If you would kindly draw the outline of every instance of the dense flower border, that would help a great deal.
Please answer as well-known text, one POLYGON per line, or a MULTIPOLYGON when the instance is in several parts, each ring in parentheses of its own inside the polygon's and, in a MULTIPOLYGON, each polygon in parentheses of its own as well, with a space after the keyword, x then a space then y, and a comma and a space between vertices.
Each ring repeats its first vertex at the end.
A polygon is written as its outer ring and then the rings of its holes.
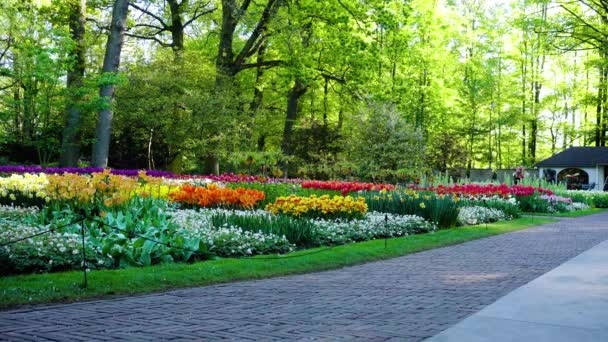
POLYGON ((350 196, 333 196, 325 195, 318 197, 314 195, 306 197, 292 195, 287 197, 278 197, 275 202, 267 205, 265 209, 275 214, 284 214, 298 217, 323 218, 344 218, 348 219, 361 218, 367 211, 367 205, 363 197, 354 198, 350 196))
POLYGON ((363 191, 371 191, 394 190, 396 186, 389 184, 379 184, 359 182, 330 181, 329 181, 303 181, 301 184, 302 188, 306 188, 319 189, 340 191, 344 195, 352 192, 363 191))
POLYGON ((0 166, 0 173, 20 174, 27 173, 63 174, 65 173, 72 174, 85 174, 102 173, 107 169, 112 175, 131 176, 138 176, 143 171, 147 176, 158 177, 172 177, 175 175, 169 171, 155 170, 122 169, 108 169, 91 167, 79 168, 69 168, 47 167, 45 168, 41 166, 0 166))
POLYGON ((184 185, 177 190, 169 194, 169 198, 174 202, 190 205, 208 208, 221 206, 226 207, 243 208, 248 209, 252 208, 265 198, 264 192, 252 189, 239 188, 235 189, 218 187, 217 185, 212 184, 207 187, 184 185))
POLYGON ((431 191, 441 195, 442 194, 447 194, 466 197, 489 196, 495 196, 495 195, 503 197, 514 196, 530 196, 536 193, 543 195, 553 195, 553 191, 544 188, 521 185, 515 185, 510 187, 505 184, 496 185, 496 184, 456 184, 447 186, 441 185, 434 187, 429 187, 425 188, 413 187, 414 190, 423 191, 431 191))

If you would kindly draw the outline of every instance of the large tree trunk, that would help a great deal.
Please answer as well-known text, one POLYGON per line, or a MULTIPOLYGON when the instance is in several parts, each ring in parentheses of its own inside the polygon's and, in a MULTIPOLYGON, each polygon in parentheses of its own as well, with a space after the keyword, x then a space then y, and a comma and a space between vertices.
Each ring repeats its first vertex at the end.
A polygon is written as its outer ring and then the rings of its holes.
MULTIPOLYGON (((171 47, 174 54, 174 61, 180 69, 183 65, 183 54, 185 49, 184 44, 184 28, 185 28, 183 16, 184 9, 187 8, 189 0, 183 0, 179 4, 177 0, 167 0, 170 9, 171 19, 170 34, 171 32, 171 47)), ((167 166, 172 173, 179 174, 183 173, 183 159, 184 155, 181 146, 171 146, 174 153, 171 160, 167 166)), ((176 94, 175 100, 173 106, 175 112, 179 111, 180 105, 176 94)), ((175 73, 175 77, 180 77, 179 73, 175 73)))
MULTIPOLYGON (((250 104, 251 119, 252 127, 247 132, 247 137, 252 147, 256 144, 253 140, 254 132, 256 128, 256 118, 263 105, 263 83, 264 69, 261 65, 256 68, 256 79, 255 81, 253 98, 250 104)), ((265 57, 265 44, 262 44, 258 50, 257 55, 257 61, 263 64, 265 57)), ((265 133, 262 131, 259 137, 258 136, 257 145, 258 150, 263 151, 265 144, 265 133)))
POLYGON ((184 25, 183 21, 182 14, 184 10, 188 5, 188 0, 184 0, 180 3, 177 2, 177 0, 167 0, 170 8, 171 16, 171 23, 170 30, 172 39, 171 46, 177 58, 180 58, 182 53, 184 49, 184 25))
POLYGON ((238 23, 237 12, 237 5, 236 0, 222 0, 222 22, 220 34, 219 49, 216 61, 216 85, 220 88, 223 86, 227 78, 233 77, 235 73, 234 66, 234 56, 233 43, 235 30, 238 23))
MULTIPOLYGON (((93 148, 92 166, 97 167, 107 167, 113 114, 112 105, 115 89, 114 83, 109 82, 100 86, 100 96, 104 101, 104 107, 98 114, 96 129, 96 141, 93 148)), ((129 0, 115 0, 113 7, 112 20, 104 58, 102 73, 107 74, 115 74, 118 70, 126 25, 126 21, 128 12, 129 0)))
POLYGON ((60 167, 76 167, 78 163, 78 159, 80 155, 81 131, 81 111, 80 107, 82 100, 82 95, 80 89, 83 85, 83 81, 85 70, 85 52, 86 46, 85 40, 86 0, 73 0, 70 4, 69 28, 75 45, 70 54, 74 60, 74 64, 67 75, 67 89, 68 91, 66 109, 67 116, 66 125, 63 132, 62 147, 60 162, 60 167))
POLYGON ((282 146, 282 150, 285 155, 290 155, 293 150, 292 145, 291 136, 295 122, 297 118, 298 110, 299 112, 298 105, 299 99, 307 92, 308 86, 303 83, 300 79, 296 79, 295 83, 289 93, 287 104, 287 114, 285 123, 284 128, 282 146))

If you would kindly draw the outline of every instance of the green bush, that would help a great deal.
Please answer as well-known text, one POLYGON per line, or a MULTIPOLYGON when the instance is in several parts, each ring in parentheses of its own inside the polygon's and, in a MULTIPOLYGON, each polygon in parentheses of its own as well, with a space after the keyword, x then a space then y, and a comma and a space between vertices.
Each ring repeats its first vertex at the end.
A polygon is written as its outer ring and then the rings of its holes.
POLYGON ((540 197, 536 194, 528 196, 517 196, 516 198, 522 211, 524 212, 528 212, 547 213, 551 212, 550 207, 551 207, 549 202, 545 200, 538 198, 540 197))
POLYGON ((590 205, 597 208, 608 208, 608 192, 603 192, 605 193, 593 193, 591 196, 591 201, 590 205))

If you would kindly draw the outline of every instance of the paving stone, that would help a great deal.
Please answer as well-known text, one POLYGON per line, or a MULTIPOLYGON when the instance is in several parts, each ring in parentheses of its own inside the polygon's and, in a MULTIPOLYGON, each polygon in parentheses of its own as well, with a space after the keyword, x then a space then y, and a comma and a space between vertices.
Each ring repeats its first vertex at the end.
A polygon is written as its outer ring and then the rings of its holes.
POLYGON ((419 341, 437 334, 508 293, 608 238, 608 212, 582 218, 566 219, 551 224, 388 260, 325 272, 172 291, 164 293, 62 305, 44 306, 27 309, 0 312, 0 340, 18 341, 71 340, 82 339, 93 340, 165 341, 170 340, 221 341, 419 341))

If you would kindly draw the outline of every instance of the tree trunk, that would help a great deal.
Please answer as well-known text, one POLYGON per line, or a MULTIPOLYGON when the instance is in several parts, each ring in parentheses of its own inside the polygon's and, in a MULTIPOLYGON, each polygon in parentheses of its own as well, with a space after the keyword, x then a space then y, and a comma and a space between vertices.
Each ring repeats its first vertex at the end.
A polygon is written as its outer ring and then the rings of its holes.
POLYGON ((298 102, 301 97, 307 92, 308 86, 303 83, 300 79, 296 79, 295 83, 289 93, 287 105, 287 114, 284 128, 282 146, 282 150, 285 155, 290 155, 293 149, 292 148, 291 134, 292 134, 294 124, 297 118, 298 110, 298 102))
MULTIPOLYGON (((540 94, 542 86, 541 78, 544 68, 546 57, 542 40, 542 33, 538 31, 536 38, 536 47, 532 47, 531 60, 532 78, 533 78, 531 86, 533 106, 532 111, 532 117, 530 121, 529 143, 529 163, 534 164, 536 160, 538 133, 538 121, 540 113, 540 94), (535 52, 537 56, 533 56, 535 52), (534 59, 536 60, 534 64, 534 59)), ((543 25, 546 20, 547 10, 547 3, 543 3, 541 11, 541 18, 543 25)))
MULTIPOLYGON (((262 107, 263 103, 263 81, 264 69, 261 65, 256 68, 256 79, 255 81, 253 98, 250 105, 251 119, 253 125, 257 116, 262 107)), ((265 55, 265 44, 262 44, 258 50, 257 55, 257 61, 263 64, 265 55)), ((262 151, 264 147, 265 143, 264 133, 262 132, 258 138, 257 145, 258 150, 262 151)), ((255 126, 251 125, 253 126, 247 131, 247 140, 251 142, 252 147, 255 143, 253 140, 255 126)))
MULTIPOLYGON (((95 167, 107 167, 111 134, 111 127, 113 115, 112 105, 115 89, 115 85, 112 81, 100 86, 100 96, 105 102, 104 107, 98 114, 96 129, 96 141, 93 148, 93 154, 92 165, 95 167)), ((128 12, 129 0, 115 0, 113 7, 111 27, 106 47, 102 72, 105 74, 115 74, 118 70, 121 52, 124 40, 124 35, 126 27, 126 21, 128 12)))
MULTIPOLYGON (((182 77, 177 70, 181 71, 183 64, 183 53, 185 49, 184 44, 184 30, 183 13, 185 8, 187 8, 189 0, 184 0, 180 3, 175 0, 167 0, 170 9, 171 21, 170 31, 171 35, 171 48, 174 54, 174 61, 178 68, 176 70, 175 77, 182 77)), ((173 173, 177 174, 181 174, 183 170, 183 152, 181 146, 172 146, 175 152, 168 166, 169 170, 173 173)), ((180 109, 181 106, 179 102, 178 94, 177 93, 173 105, 175 113, 180 109)))
POLYGON ((176 58, 180 58, 183 52, 184 48, 184 25, 182 15, 183 9, 187 7, 188 3, 188 0, 184 0, 180 3, 177 2, 177 0, 167 0, 170 8, 171 16, 171 23, 170 30, 172 39, 171 42, 171 47, 175 54, 176 58))
POLYGON ((604 100, 605 85, 606 81, 604 78, 605 73, 604 71, 605 67, 602 65, 600 65, 599 70, 599 82, 597 99, 596 114, 595 140, 595 146, 602 146, 602 131, 603 115, 605 110, 604 107, 604 103, 603 98, 604 100))
POLYGON ((70 9, 69 26, 72 38, 75 45, 70 53, 75 63, 67 75, 67 89, 68 91, 66 109, 67 116, 66 125, 63 132, 62 148, 59 165, 62 167, 77 167, 80 154, 81 132, 81 120, 82 112, 80 107, 82 100, 81 89, 85 72, 85 56, 86 44, 85 40, 86 0, 79 0, 70 2, 71 9, 70 9))

